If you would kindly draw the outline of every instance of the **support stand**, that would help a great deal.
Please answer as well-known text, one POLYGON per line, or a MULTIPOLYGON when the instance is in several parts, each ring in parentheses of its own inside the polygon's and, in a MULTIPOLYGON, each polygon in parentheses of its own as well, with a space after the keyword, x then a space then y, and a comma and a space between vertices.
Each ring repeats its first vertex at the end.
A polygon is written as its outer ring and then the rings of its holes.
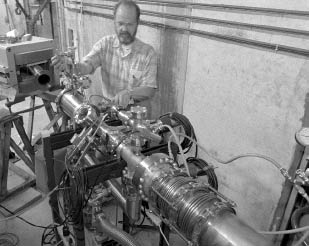
MULTIPOLYGON (((61 117, 63 115, 56 115, 51 105, 51 102, 42 98, 44 104, 40 106, 35 106, 35 96, 31 96, 30 107, 29 109, 24 110, 14 113, 11 112, 11 106, 24 100, 24 98, 19 98, 13 102, 7 102, 6 105, 8 109, 4 108, 0 109, 0 202, 17 193, 22 190, 26 190, 29 187, 35 185, 36 181, 35 175, 31 175, 22 169, 17 167, 14 165, 9 165, 9 159, 10 147, 12 149, 34 174, 36 173, 35 164, 35 159, 34 144, 41 138, 41 134, 38 134, 38 137, 34 139, 33 143, 31 142, 33 133, 34 111, 40 107, 44 106, 51 121, 43 130, 48 130, 53 126, 55 131, 60 129, 57 122, 61 117), (8 179, 9 169, 11 169, 13 173, 21 177, 25 181, 21 183, 19 178, 17 184, 10 188, 8 186, 8 179), (14 125, 20 137, 23 144, 23 149, 21 149, 11 136, 11 129, 14 125), (29 112, 28 126, 27 133, 26 133, 23 122, 23 117, 19 114, 29 112)), ((11 183, 15 183, 14 179, 11 183)))
MULTIPOLYGON (((29 141, 23 127, 22 116, 18 115, 11 116, 8 110, 4 109, 1 109, 2 116, 0 120, 0 201, 4 200, 8 197, 27 187, 32 186, 35 182, 35 177, 25 172, 22 173, 23 176, 27 177, 24 182, 17 186, 9 190, 7 186, 8 182, 9 162, 9 156, 10 148, 11 146, 19 156, 32 171, 34 171, 34 152, 32 146, 29 146, 29 141), (29 155, 31 159, 28 158, 11 137, 11 129, 14 123, 19 133, 29 155)), ((22 170, 19 171, 22 172, 22 170)))

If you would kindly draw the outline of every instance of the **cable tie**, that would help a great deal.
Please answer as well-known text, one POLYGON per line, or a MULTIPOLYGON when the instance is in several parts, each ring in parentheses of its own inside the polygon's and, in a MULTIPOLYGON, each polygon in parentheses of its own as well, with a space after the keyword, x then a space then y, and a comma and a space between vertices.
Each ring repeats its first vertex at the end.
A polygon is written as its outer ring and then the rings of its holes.
POLYGON ((202 170, 204 171, 213 170, 216 168, 212 165, 208 165, 210 166, 205 166, 202 170))
POLYGON ((277 45, 276 43, 275 51, 277 52, 279 47, 278 43, 277 45))

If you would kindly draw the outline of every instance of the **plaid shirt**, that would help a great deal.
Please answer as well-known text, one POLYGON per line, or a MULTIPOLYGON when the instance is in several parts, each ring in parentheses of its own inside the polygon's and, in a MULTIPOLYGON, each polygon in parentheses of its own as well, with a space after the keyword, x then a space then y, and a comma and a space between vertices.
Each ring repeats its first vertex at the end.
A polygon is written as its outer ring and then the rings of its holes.
POLYGON ((104 37, 95 44, 89 54, 84 57, 83 61, 86 62, 92 66, 92 73, 100 66, 101 68, 102 82, 102 87, 103 95, 112 98, 120 91, 126 89, 131 90, 137 87, 144 86, 155 88, 157 88, 157 83, 156 79, 157 73, 157 57, 153 48, 149 45, 144 43, 136 38, 132 44, 128 46, 121 45, 116 35, 104 37))

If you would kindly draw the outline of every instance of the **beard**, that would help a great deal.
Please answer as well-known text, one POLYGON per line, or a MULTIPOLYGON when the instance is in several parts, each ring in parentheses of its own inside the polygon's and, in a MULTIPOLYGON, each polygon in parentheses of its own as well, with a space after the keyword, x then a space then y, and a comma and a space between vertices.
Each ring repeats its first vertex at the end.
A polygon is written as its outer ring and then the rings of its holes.
POLYGON ((118 38, 120 42, 121 43, 125 45, 129 45, 130 44, 135 40, 135 37, 136 31, 132 36, 129 32, 125 31, 124 32, 120 32, 118 35, 118 38))

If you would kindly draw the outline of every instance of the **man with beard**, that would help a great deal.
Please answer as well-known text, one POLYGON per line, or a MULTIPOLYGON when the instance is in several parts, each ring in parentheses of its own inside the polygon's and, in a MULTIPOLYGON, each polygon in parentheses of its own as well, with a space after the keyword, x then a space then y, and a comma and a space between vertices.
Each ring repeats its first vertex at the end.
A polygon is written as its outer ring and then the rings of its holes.
MULTIPOLYGON (((76 64, 77 71, 80 75, 91 74, 99 67, 101 68, 102 84, 103 95, 107 97, 117 104, 123 107, 127 107, 129 103, 135 103, 144 102, 143 106, 149 106, 148 100, 153 96, 157 87, 156 75, 157 73, 157 58, 154 49, 149 45, 144 43, 135 37, 139 23, 140 9, 136 3, 131 0, 121 0, 115 5, 114 12, 114 26, 116 35, 113 35, 104 37, 95 44, 90 52, 83 58, 82 62, 76 64)), ((64 59, 59 56, 52 57, 52 64, 56 67, 63 65, 64 59)))

